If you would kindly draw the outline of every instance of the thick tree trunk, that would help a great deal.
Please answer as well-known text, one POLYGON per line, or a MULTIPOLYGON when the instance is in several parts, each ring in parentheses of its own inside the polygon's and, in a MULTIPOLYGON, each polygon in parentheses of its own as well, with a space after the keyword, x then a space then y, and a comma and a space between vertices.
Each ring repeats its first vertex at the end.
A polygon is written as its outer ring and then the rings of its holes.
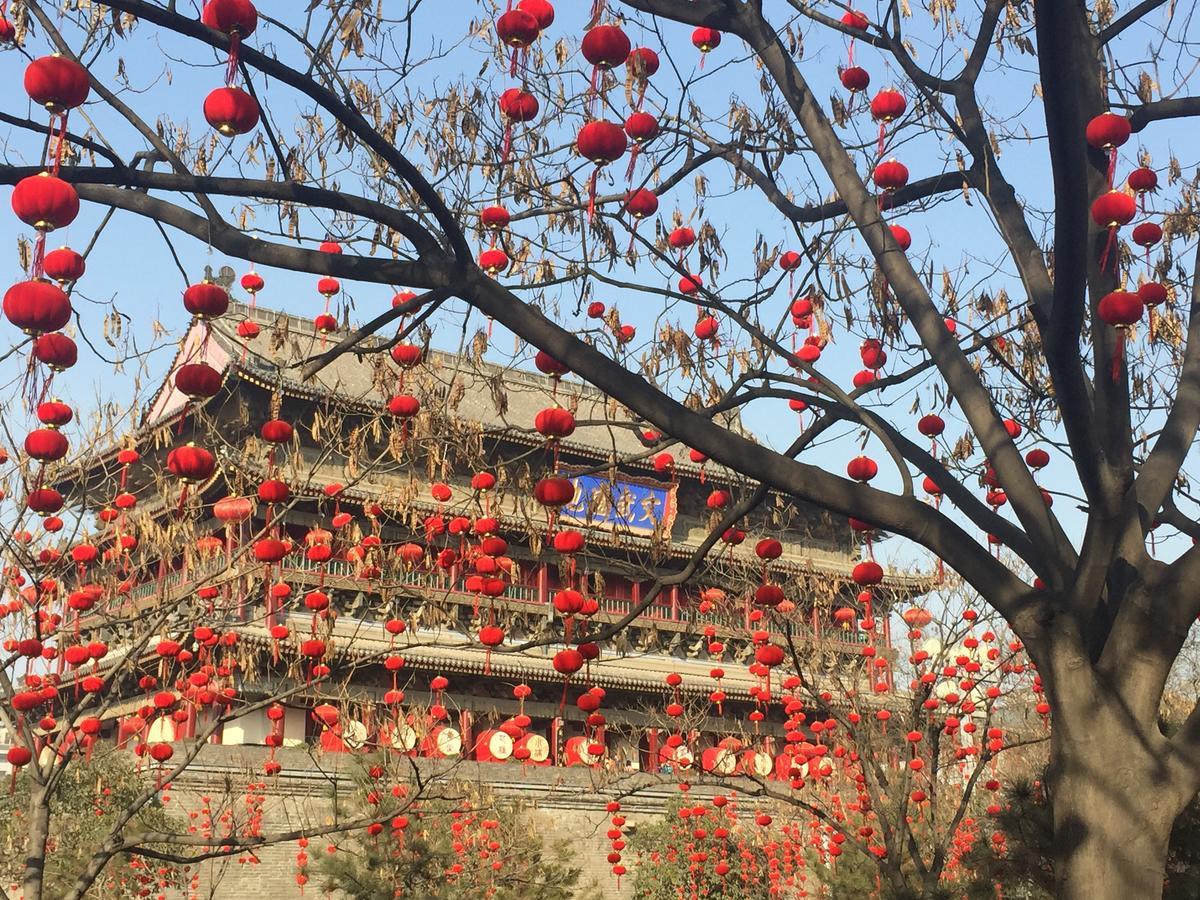
POLYGON ((43 787, 35 787, 31 792, 27 815, 29 832, 26 847, 26 856, 22 888, 22 900, 41 900, 43 895, 46 855, 50 823, 49 796, 43 787))
POLYGON ((1168 841, 1179 807, 1178 794, 1158 754, 1160 735, 1140 735, 1123 726, 1123 719, 1107 702, 1089 707, 1086 703, 1073 706, 1061 728, 1056 714, 1049 774, 1055 833, 1054 850, 1058 896, 1064 900, 1151 900, 1162 896, 1168 841))

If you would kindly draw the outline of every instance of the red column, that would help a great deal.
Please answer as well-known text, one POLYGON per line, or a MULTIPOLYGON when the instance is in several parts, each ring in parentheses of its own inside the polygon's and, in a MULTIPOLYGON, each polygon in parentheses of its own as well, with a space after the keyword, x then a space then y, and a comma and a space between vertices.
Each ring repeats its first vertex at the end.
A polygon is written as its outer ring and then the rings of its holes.
POLYGON ((647 730, 648 771, 657 772, 660 764, 659 755, 658 728, 651 728, 647 730))
POLYGON ((549 737, 550 749, 550 758, 554 766, 562 766, 562 761, 560 755, 560 739, 562 720, 560 717, 555 717, 551 720, 549 737))
POLYGON ((537 582, 537 593, 538 603, 544 606, 549 603, 548 588, 548 574, 545 562, 538 565, 536 584, 537 582))
POLYGON ((679 621, 679 590, 678 585, 673 585, 670 590, 671 617, 672 621, 679 621))

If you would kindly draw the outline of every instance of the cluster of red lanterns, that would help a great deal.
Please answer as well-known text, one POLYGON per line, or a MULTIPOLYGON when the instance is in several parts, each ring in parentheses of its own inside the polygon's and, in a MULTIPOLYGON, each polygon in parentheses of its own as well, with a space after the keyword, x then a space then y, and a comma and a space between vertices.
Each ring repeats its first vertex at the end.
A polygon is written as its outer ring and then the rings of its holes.
POLYGON ((80 211, 80 199, 74 186, 60 177, 66 145, 67 121, 70 111, 85 102, 90 92, 89 74, 78 62, 55 54, 33 60, 26 68, 23 85, 32 102, 44 107, 50 115, 44 170, 15 184, 10 205, 18 218, 37 232, 28 279, 10 286, 3 298, 3 317, 31 338, 31 356, 25 391, 40 426, 29 432, 24 441, 25 455, 36 464, 36 477, 26 491, 25 508, 42 518, 44 528, 51 533, 64 525, 58 514, 65 503, 61 493, 44 484, 47 466, 62 460, 69 452, 69 442, 60 430, 75 418, 71 406, 48 396, 55 374, 76 364, 78 354, 75 342, 61 330, 69 324, 73 311, 68 292, 85 271, 84 258, 68 246, 45 253, 46 236, 52 231, 69 227, 80 211))
POLYGON ((229 139, 248 133, 258 126, 260 115, 259 105, 251 94, 236 84, 238 75, 238 50, 241 42, 255 31, 258 23, 257 12, 252 0, 207 0, 202 9, 201 20, 204 25, 225 35, 230 43, 224 85, 209 93, 203 104, 203 114, 210 125, 222 136, 229 139))
MULTIPOLYGON (((1114 184, 1119 148, 1127 142, 1132 132, 1129 118, 1108 111, 1095 117, 1087 125, 1086 138, 1092 148, 1108 155, 1107 190, 1094 200, 1091 207, 1093 222, 1108 232, 1099 260, 1101 271, 1106 273, 1111 265, 1114 275, 1119 275, 1120 259, 1116 244, 1119 229, 1133 221, 1146 196, 1157 188, 1157 173, 1145 165, 1134 169, 1128 177, 1127 190, 1115 190, 1114 184)), ((1168 300, 1168 291, 1165 285, 1153 279, 1150 250, 1162 241, 1164 233, 1161 224, 1149 218, 1134 227, 1132 241, 1145 251, 1146 276, 1136 290, 1119 289, 1109 292, 1098 303, 1096 314, 1103 322, 1116 330, 1116 347, 1113 355, 1111 376, 1114 382, 1121 377, 1127 332, 1138 323, 1149 308, 1151 327, 1150 337, 1153 341, 1154 308, 1168 300)))

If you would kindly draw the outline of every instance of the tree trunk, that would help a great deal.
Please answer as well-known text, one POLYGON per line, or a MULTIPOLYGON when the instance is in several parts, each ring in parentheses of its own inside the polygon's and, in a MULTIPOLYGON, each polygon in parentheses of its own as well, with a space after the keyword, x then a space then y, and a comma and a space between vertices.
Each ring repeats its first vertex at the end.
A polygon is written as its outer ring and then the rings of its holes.
MULTIPOLYGON (((1065 753, 1062 741, 1053 741, 1051 779, 1054 828, 1055 873, 1060 900, 1154 900, 1162 896, 1168 841, 1176 814, 1176 792, 1150 752, 1140 745, 1140 737, 1112 726, 1112 718, 1101 713, 1095 716, 1090 731, 1090 747, 1071 746, 1065 753)), ((1081 709, 1075 716, 1087 714, 1081 709)))
POLYGON ((47 842, 49 835, 50 820, 49 797, 45 788, 36 785, 31 791, 27 814, 29 831, 26 847, 26 855, 22 889, 22 900, 41 900, 43 895, 47 842))

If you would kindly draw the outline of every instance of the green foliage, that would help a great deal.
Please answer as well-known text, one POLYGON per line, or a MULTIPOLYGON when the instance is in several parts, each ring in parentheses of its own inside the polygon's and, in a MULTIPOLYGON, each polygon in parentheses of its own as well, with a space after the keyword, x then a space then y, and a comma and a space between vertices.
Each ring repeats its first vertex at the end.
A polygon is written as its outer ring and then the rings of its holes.
MULTIPOLYGON (((401 830, 388 821, 381 832, 374 836, 361 828, 337 838, 337 852, 322 859, 320 865, 325 889, 338 891, 352 900, 391 900, 395 897, 419 897, 431 900, 571 900, 579 881, 580 868, 558 861, 570 858, 566 845, 546 845, 529 814, 516 804, 472 803, 470 812, 444 802, 428 802, 396 814, 408 823, 401 830)), ((383 805, 369 807, 360 797, 357 808, 348 810, 350 816, 382 816, 383 805)))
MULTIPOLYGON (((50 800, 50 834, 45 861, 44 897, 65 896, 94 853, 108 836, 116 819, 147 786, 149 777, 135 770, 132 758, 119 752, 96 757, 86 764, 80 760, 67 766, 54 786, 50 800)), ((25 771, 17 776, 12 793, 0 790, 0 863, 5 883, 20 882, 26 857, 29 807, 33 786, 25 771)), ((145 888, 172 885, 179 880, 172 866, 127 855, 110 863, 96 888, 103 897, 128 898, 143 896, 145 888)), ((140 831, 179 832, 178 825, 155 799, 142 808, 125 829, 128 833, 140 831)))

